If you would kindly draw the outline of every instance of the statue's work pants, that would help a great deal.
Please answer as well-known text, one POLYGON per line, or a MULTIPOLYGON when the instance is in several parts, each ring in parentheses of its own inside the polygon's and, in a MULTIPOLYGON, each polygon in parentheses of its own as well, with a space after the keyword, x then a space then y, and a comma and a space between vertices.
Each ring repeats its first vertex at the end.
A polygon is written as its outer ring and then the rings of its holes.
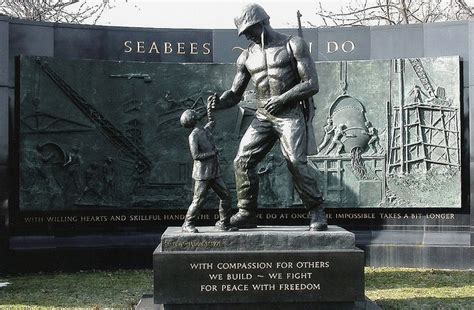
POLYGON ((288 168, 292 175, 293 183, 305 207, 309 210, 322 205, 323 199, 318 187, 315 172, 307 164, 307 136, 305 118, 298 104, 275 116, 271 115, 265 111, 257 110, 256 117, 252 122, 241 140, 238 152, 234 162, 238 203, 238 208, 253 212, 257 209, 258 187, 258 178, 256 170, 257 165, 272 148, 276 141, 280 141, 281 150, 286 160, 288 168))

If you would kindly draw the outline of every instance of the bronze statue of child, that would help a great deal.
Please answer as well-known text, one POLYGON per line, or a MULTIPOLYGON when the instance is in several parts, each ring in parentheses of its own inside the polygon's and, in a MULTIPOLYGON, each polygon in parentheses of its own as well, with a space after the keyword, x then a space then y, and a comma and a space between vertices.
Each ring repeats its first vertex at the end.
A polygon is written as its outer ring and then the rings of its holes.
POLYGON ((215 225, 216 230, 221 231, 231 231, 238 230, 230 225, 231 209, 231 195, 221 175, 218 158, 218 153, 211 131, 216 124, 210 117, 208 122, 203 128, 199 123, 196 111, 189 109, 184 111, 180 118, 181 125, 186 128, 194 128, 189 136, 189 145, 192 157, 194 161, 192 176, 194 180, 194 190, 192 202, 188 209, 182 229, 183 232, 190 233, 197 233, 196 221, 205 202, 208 191, 211 187, 220 199, 219 210, 219 214, 220 218, 215 225))

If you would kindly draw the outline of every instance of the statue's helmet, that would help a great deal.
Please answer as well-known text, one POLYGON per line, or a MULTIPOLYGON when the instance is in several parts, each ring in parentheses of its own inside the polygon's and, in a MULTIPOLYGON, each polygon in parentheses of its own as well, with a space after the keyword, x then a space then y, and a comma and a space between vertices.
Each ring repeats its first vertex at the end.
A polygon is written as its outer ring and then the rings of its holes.
POLYGON ((256 4, 249 4, 244 7, 240 15, 234 18, 234 21, 238 31, 238 36, 242 35, 245 30, 254 25, 269 19, 270 17, 260 5, 256 4))
POLYGON ((182 126, 186 128, 190 128, 194 127, 198 119, 197 114, 194 110, 190 109, 186 109, 182 114, 180 118, 180 122, 182 126))

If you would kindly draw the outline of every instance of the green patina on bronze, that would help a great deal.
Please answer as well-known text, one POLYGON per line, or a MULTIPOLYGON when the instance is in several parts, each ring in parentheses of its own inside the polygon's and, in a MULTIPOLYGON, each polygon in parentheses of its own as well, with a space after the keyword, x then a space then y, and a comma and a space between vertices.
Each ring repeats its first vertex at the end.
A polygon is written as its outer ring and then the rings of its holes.
POLYGON ((328 206, 343 207, 461 207, 460 140, 460 80, 459 57, 432 58, 318 63, 321 83, 320 92, 315 98, 318 107, 315 118, 315 132, 318 143, 324 141, 325 126, 328 118, 332 118, 334 127, 344 126, 343 132, 332 146, 332 140, 311 160, 317 169, 328 206))
MULTIPOLYGON (((68 60, 40 57, 21 57, 20 69, 20 210, 126 208, 186 209, 192 196, 191 177, 192 162, 187 141, 189 131, 179 125, 179 117, 185 109, 193 108, 205 115, 205 100, 211 93, 220 93, 231 85, 236 70, 233 64, 180 64, 68 60)), ((415 60, 388 61, 317 62, 321 92, 314 96, 316 111, 313 123, 317 143, 321 148, 317 155, 310 156, 309 161, 315 170, 329 207, 460 207, 460 77, 458 56, 415 60), (339 139, 334 139, 335 131, 329 130, 326 144, 322 145, 328 116, 332 119, 334 128, 342 126, 339 139)), ((216 111, 215 141, 218 147, 222 148, 220 163, 225 181, 232 192, 235 188, 232 164, 241 137, 253 117, 255 109, 255 94, 249 89, 238 107, 216 111)), ((259 205, 263 207, 286 207, 302 204, 293 189, 286 165, 278 145, 258 168, 260 184, 259 205)), ((217 207, 217 198, 213 193, 209 198, 208 207, 217 207)))

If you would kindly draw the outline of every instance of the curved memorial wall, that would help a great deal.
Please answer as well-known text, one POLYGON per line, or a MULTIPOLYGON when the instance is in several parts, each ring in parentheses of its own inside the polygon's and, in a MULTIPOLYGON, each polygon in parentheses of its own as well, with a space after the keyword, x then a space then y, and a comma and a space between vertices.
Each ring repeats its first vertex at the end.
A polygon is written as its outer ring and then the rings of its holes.
MULTIPOLYGON (((191 162, 187 142, 188 131, 179 125, 179 117, 185 109, 193 108, 204 113, 207 96, 229 89, 235 72, 234 62, 249 43, 232 30, 188 29, 161 29, 85 26, 28 22, 1 17, 0 25, 0 159, 2 199, 9 197, 9 225, 7 230, 11 249, 40 246, 71 246, 74 237, 94 234, 95 238, 132 246, 139 240, 144 247, 154 248, 166 227, 181 225, 192 195, 191 162)), ((313 123, 316 146, 308 157, 326 201, 328 222, 355 232, 357 245, 366 251, 366 264, 374 266, 403 266, 457 268, 472 268, 470 253, 472 249, 470 190, 470 114, 469 95, 471 87, 469 60, 474 54, 473 21, 402 26, 303 29, 319 74, 320 91, 314 98, 316 108, 313 123)), ((258 219, 260 225, 307 225, 308 215, 295 191, 280 149, 277 144, 258 168, 260 186, 258 219)), ((223 176, 235 199, 233 163, 239 141, 255 113, 255 93, 248 88, 240 105, 216 112, 216 144, 224 149, 219 158, 223 176)), ((211 194, 200 219, 200 225, 209 225, 217 220, 217 196, 211 194)), ((296 29, 281 30, 291 35, 297 35, 296 29)))

